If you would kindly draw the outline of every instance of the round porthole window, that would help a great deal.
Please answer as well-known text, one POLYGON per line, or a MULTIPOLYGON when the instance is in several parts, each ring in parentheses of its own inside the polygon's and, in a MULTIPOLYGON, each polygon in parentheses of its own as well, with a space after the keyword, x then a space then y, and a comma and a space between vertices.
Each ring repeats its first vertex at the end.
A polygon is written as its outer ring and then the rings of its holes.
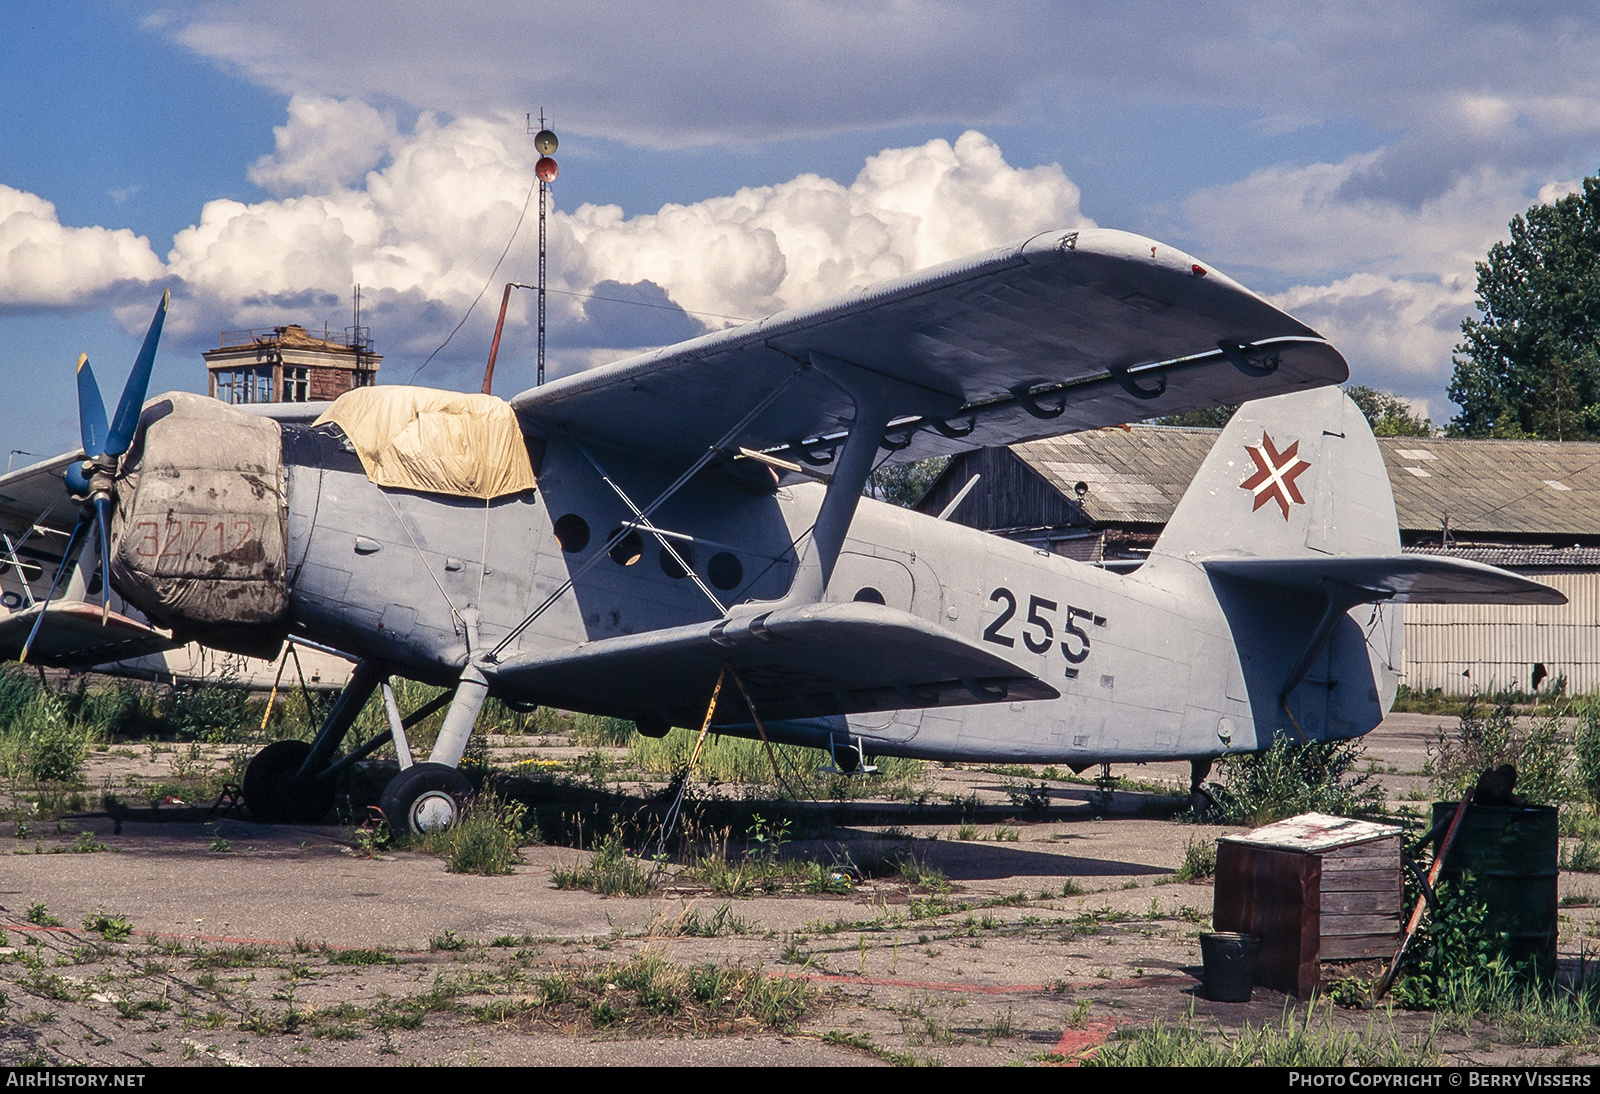
POLYGON ((607 543, 616 540, 608 553, 612 560, 621 566, 630 566, 639 561, 643 553, 643 541, 637 530, 628 530, 625 534, 619 526, 607 538, 607 543), (620 532, 621 538, 617 538, 620 532))
MULTIPOLYGON (((664 545, 659 552, 659 562, 662 570, 666 575, 675 580, 687 577, 687 571, 664 545)), ((692 544, 674 542, 673 548, 687 565, 692 567, 696 561, 692 544)))
POLYGON ((743 565, 736 556, 728 552, 719 552, 711 557, 708 563, 707 574, 712 584, 721 590, 731 590, 740 585, 743 579, 743 565))
POLYGON ((575 514, 567 514, 556 521, 553 527, 553 534, 561 549, 568 554, 582 551, 590 541, 591 535, 589 527, 583 519, 575 514))
POLYGON ((861 588, 855 593, 853 600, 857 602, 863 602, 881 605, 886 604, 883 594, 877 589, 869 586, 861 588))

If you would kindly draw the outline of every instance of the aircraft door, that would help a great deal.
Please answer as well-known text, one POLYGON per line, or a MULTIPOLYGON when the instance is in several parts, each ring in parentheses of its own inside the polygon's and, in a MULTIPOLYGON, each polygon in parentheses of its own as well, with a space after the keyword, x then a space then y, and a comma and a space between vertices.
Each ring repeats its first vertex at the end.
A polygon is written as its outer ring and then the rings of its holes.
POLYGON ((915 586, 911 571, 899 561, 847 551, 841 553, 830 581, 826 599, 835 602, 861 601, 881 604, 906 612, 911 613, 915 586))
POLYGON ((925 710, 918 708, 885 712, 873 712, 849 715, 848 719, 851 732, 871 740, 904 742, 916 737, 925 710))

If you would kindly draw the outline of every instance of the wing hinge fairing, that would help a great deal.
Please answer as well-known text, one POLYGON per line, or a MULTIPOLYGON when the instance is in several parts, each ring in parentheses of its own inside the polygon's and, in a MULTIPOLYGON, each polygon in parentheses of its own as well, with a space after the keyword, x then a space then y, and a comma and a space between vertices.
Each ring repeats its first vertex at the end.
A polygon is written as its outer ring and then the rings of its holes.
MULTIPOLYGON (((1290 336, 1265 339, 1250 345, 1229 341, 1220 341, 1217 348, 1173 359, 1122 368, 1112 368, 1091 375, 1045 385, 1021 384, 1009 388, 1007 395, 960 405, 949 413, 895 415, 885 425, 881 447, 895 452, 910 447, 917 433, 926 429, 952 441, 970 436, 989 418, 1014 415, 1019 409, 1031 418, 1047 421, 1062 417, 1076 402, 1119 392, 1146 402, 1166 395, 1169 380, 1187 371, 1212 367, 1225 361, 1250 378, 1263 378, 1276 373, 1285 350, 1301 347, 1325 347, 1328 343, 1318 338, 1290 336)), ((839 446, 845 443, 850 430, 841 430, 798 440, 766 451, 771 457, 796 459, 814 467, 831 463, 839 446)))

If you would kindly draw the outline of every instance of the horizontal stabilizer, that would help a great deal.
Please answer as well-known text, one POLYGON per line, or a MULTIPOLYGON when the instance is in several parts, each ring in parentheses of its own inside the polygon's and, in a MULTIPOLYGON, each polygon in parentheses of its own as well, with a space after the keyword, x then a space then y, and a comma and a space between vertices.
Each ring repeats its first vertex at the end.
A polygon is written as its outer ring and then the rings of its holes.
MULTIPOLYGON (((58 601, 50 604, 29 654, 29 662, 64 668, 83 668, 175 649, 179 647, 166 633, 113 611, 102 626, 102 607, 81 601, 58 601)), ((17 659, 41 609, 37 606, 0 618, 0 658, 17 659)))
MULTIPOLYGON (((493 670, 495 693, 573 710, 590 710, 601 696, 608 710, 636 708, 639 716, 662 715, 674 724, 699 726, 723 662, 731 664, 747 686, 760 718, 778 720, 907 708, 1057 698, 1057 690, 974 643, 910 614, 876 604, 852 602, 816 604, 779 610, 757 618, 737 632, 706 623, 596 641, 578 647, 508 659, 493 670)), ((737 695, 725 691, 718 705, 718 723, 748 723, 749 716, 737 695)))
POLYGON ((1567 602, 1565 595, 1555 589, 1509 571, 1478 562, 1444 556, 1414 555, 1363 557, 1231 558, 1207 560, 1202 563, 1207 572, 1253 584, 1305 592, 1323 592, 1329 582, 1373 594, 1365 603, 1381 600, 1427 604, 1468 604, 1559 605, 1567 602))

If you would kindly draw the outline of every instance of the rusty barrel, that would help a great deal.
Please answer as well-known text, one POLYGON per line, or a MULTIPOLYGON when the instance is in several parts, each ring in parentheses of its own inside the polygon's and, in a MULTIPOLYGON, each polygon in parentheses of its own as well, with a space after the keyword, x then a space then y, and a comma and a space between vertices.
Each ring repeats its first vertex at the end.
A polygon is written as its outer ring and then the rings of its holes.
MULTIPOLYGON (((1528 971, 1540 977, 1552 977, 1556 968, 1558 851, 1558 810, 1552 807, 1474 805, 1470 806, 1443 869, 1441 880, 1457 884, 1462 874, 1470 873, 1476 881, 1479 898, 1486 904, 1485 931, 1491 935, 1506 935, 1505 955, 1515 962, 1526 962, 1528 971)), ((1459 803, 1437 802, 1432 806, 1435 823, 1450 816, 1459 803)))

